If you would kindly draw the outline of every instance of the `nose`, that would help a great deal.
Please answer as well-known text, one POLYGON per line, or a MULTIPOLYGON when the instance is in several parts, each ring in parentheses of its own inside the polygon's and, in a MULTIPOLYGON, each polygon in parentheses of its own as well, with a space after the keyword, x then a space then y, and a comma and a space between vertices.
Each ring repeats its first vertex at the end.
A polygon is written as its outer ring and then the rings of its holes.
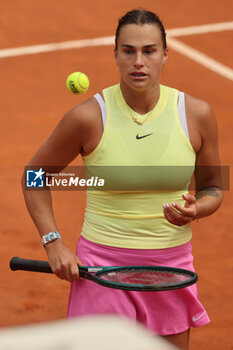
POLYGON ((134 66, 137 67, 142 67, 144 64, 143 60, 143 56, 141 52, 138 52, 135 57, 134 66))

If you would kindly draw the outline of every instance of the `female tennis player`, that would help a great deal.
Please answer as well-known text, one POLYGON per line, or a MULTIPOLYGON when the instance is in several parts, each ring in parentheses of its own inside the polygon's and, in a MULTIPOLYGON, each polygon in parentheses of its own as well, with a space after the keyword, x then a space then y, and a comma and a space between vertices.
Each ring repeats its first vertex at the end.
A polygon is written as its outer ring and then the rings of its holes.
MULTIPOLYGON (((42 238, 48 257, 48 261, 53 272, 62 279, 72 282, 68 311, 68 317, 99 314, 116 314, 125 316, 143 324, 154 333, 164 336, 183 349, 188 349, 190 327, 198 327, 209 323, 209 318, 199 299, 196 285, 174 291, 158 292, 142 292, 115 290, 96 285, 89 281, 79 279, 77 264, 92 266, 161 265, 194 270, 192 251, 190 240, 192 236, 190 225, 192 221, 212 214, 218 209, 222 201, 221 186, 217 170, 220 163, 217 139, 217 126, 211 107, 205 102, 175 89, 160 84, 161 71, 168 58, 168 52, 164 28, 158 16, 147 10, 133 10, 124 15, 120 20, 116 31, 115 50, 115 58, 120 74, 120 83, 105 89, 67 113, 52 133, 30 161, 29 166, 56 166, 59 171, 81 153, 85 166, 135 166, 135 174, 124 172, 124 189, 133 182, 140 188, 145 181, 154 185, 153 189, 129 191, 87 191, 87 206, 81 234, 75 254, 68 249, 58 231, 52 208, 51 195, 49 191, 25 191, 26 204, 42 238), (189 194, 188 184, 194 172, 196 187, 196 196, 189 194), (145 178, 137 173, 136 167, 147 169, 145 178), (149 170, 155 167, 159 170, 156 177, 149 170)), ((113 184, 119 180, 113 175, 113 184)))

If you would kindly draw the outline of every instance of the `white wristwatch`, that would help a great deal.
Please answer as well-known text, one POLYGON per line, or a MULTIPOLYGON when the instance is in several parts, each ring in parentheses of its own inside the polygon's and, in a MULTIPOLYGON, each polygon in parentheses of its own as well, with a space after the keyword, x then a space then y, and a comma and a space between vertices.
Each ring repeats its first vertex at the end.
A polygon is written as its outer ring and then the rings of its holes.
POLYGON ((59 233, 60 232, 55 231, 51 231, 53 232, 50 232, 42 237, 41 240, 42 243, 45 248, 47 244, 51 242, 56 240, 57 239, 61 239, 61 237, 59 233))

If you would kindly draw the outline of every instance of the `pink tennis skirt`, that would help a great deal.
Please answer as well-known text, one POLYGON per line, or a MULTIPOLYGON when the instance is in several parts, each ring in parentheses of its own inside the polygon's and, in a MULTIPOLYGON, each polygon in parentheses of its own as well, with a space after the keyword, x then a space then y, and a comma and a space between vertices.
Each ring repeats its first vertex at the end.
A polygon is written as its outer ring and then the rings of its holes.
MULTIPOLYGON (((89 280, 82 279, 72 283, 71 288, 68 309, 68 318, 92 315, 110 314, 119 315, 125 317, 142 324, 155 334, 162 335, 177 334, 185 331, 191 327, 197 327, 202 326, 210 322, 209 318, 206 311, 200 302, 196 284, 185 288, 171 291, 148 292, 126 291, 113 289, 101 286, 89 280)), ((194 271, 192 251, 192 247, 190 242, 177 247, 162 249, 131 249, 111 247, 91 242, 82 237, 80 237, 77 247, 77 255, 85 266, 106 266, 149 265, 168 266, 187 269, 194 271)))

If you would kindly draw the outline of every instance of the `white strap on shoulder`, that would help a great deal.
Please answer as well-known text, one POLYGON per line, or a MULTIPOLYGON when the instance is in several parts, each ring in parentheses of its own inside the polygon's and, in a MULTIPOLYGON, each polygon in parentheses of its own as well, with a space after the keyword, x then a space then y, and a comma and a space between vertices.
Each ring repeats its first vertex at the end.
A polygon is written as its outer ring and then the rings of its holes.
POLYGON ((106 119, 106 106, 105 102, 102 97, 99 93, 98 93, 94 95, 94 97, 97 101, 100 107, 102 118, 103 128, 105 127, 106 119))
POLYGON ((179 91, 178 100, 178 113, 181 125, 185 134, 190 141, 190 139, 187 124, 186 114, 185 105, 185 95, 184 93, 179 91))

